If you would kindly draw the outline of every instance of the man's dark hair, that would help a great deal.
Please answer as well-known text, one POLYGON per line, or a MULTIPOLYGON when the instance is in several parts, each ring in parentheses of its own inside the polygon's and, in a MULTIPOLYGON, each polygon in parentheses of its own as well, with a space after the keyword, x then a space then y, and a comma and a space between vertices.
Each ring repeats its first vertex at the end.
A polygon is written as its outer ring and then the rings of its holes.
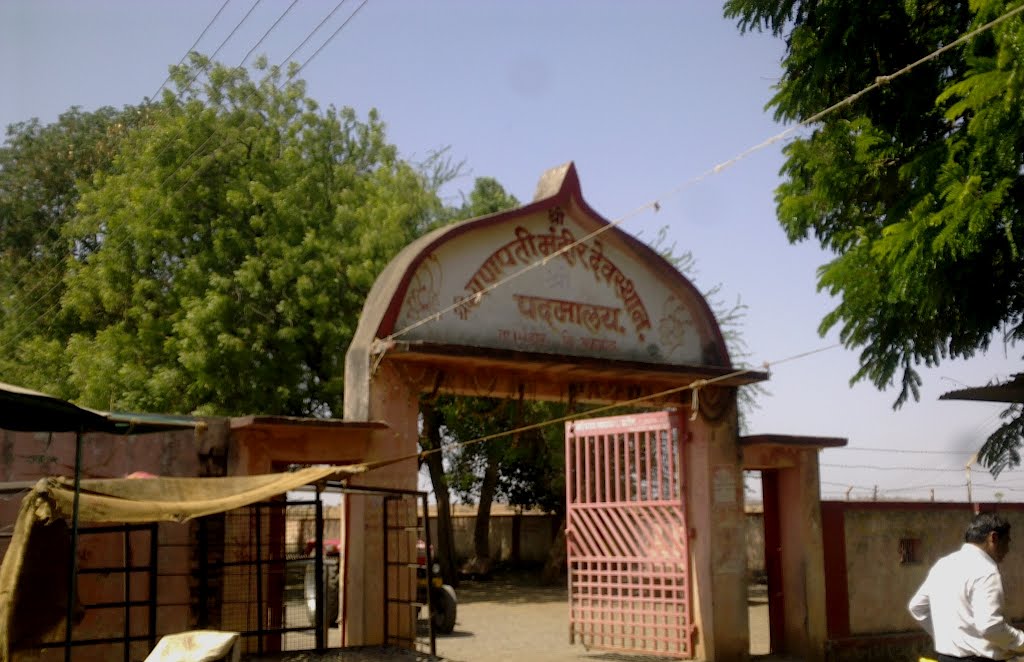
POLYGON ((1005 538, 1009 532, 1011 526, 1003 517, 996 513, 992 512, 984 512, 976 515, 972 520, 968 526, 965 533, 965 542, 974 543, 979 543, 984 542, 990 532, 996 532, 999 539, 1005 538))

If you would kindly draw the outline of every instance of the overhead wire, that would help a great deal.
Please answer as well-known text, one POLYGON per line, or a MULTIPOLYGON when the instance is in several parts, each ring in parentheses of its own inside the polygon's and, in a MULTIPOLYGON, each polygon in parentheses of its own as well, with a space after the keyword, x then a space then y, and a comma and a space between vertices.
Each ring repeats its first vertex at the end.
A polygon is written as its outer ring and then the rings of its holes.
MULTIPOLYGON (((370 0, 363 0, 360 4, 320 46, 316 51, 286 77, 284 84, 288 83, 318 56, 367 4, 370 0)), ((0 346, 0 351, 5 351, 44 317, 60 308, 60 301, 52 304, 15 334, 10 340, 0 346)), ((194 159, 199 150, 208 145, 217 132, 214 132, 188 157, 161 181, 161 187, 186 164, 194 159)), ((347 0, 340 0, 328 16, 316 26, 282 64, 286 63, 324 24, 347 0)), ((183 190, 206 165, 202 164, 173 192, 176 194, 183 190)), ((34 301, 41 301, 59 286, 60 280, 39 296, 34 298, 34 301)), ((15 313, 12 317, 21 317, 33 307, 34 303, 31 303, 15 313)), ((224 142, 223 138, 221 143, 203 157, 210 157, 224 142)), ((255 94, 255 90, 244 97, 242 103, 246 102, 255 94)), ((115 248, 126 243, 127 237, 115 244, 115 248)), ((157 212, 153 211, 143 222, 147 221, 155 216, 157 212)))
POLYGON ((255 51, 265 40, 269 35, 291 11, 299 1, 297 0, 293 0, 271 26, 267 29, 263 35, 250 49, 243 57, 240 64, 237 66, 242 66, 255 51))
MULTIPOLYGON (((250 17, 262 0, 256 0, 249 10, 220 43, 210 57, 207 64, 199 68, 186 84, 188 86, 195 82, 199 76, 208 71, 215 57, 250 17)), ((214 17, 207 25, 189 50, 182 56, 177 65, 181 65, 213 24, 216 19, 231 0, 226 0, 214 17)), ((58 268, 66 263, 70 256, 66 256, 54 266, 49 269, 44 278, 35 278, 37 286, 29 289, 27 294, 32 295, 38 287, 42 287, 48 277, 54 274, 58 268)), ((158 154, 158 159, 167 151, 167 145, 172 144, 186 131, 182 127, 175 136, 168 140, 158 154)), ((156 96, 172 77, 172 72, 170 71, 151 99, 155 99, 156 96)), ((35 298, 36 302, 50 294, 59 285, 58 281, 39 297, 35 298)), ((26 272, 15 285, 17 289, 30 277, 30 273, 26 272)), ((182 163, 183 164, 189 161, 193 155, 189 155, 182 163)), ((257 44, 261 43, 267 37, 269 30, 257 44)), ((37 317, 29 326, 33 325, 42 317, 37 317)), ((291 7, 285 12, 290 11, 291 7)))
MULTIPOLYGON (((548 263, 550 259, 566 253, 582 243, 603 233, 648 209, 660 210, 662 199, 676 195, 705 179, 721 172, 750 155, 786 138, 802 128, 818 121, 829 114, 852 103, 869 92, 912 70, 924 63, 992 28, 1024 10, 1024 4, 1007 12, 912 63, 889 75, 876 77, 875 82, 823 110, 725 161, 720 163, 653 200, 637 207, 631 211, 543 258, 476 292, 474 297, 477 301, 484 295, 522 275, 548 263)), ((460 307, 461 303, 454 303, 388 335, 376 345, 385 349, 398 338, 423 325, 436 320, 460 307)), ((369 0, 365 0, 348 19, 355 15, 369 0)), ((323 46, 313 54, 313 58, 320 52, 323 46)), ((41 316, 34 319, 30 326, 36 323, 41 316)), ((333 34, 324 45, 333 39, 333 34)))
MULTIPOLYGON (((176 66, 181 66, 191 52, 195 51, 199 43, 232 0, 225 0, 213 17, 178 62, 176 66)), ((169 71, 166 77, 150 98, 154 100, 171 78, 171 74, 169 71)))
MULTIPOLYGON (((247 13, 231 32, 221 43, 210 57, 206 63, 198 67, 196 73, 190 78, 186 84, 186 88, 196 81, 200 75, 209 71, 210 68, 215 62, 214 58, 243 24, 247 21, 250 15, 263 0, 256 0, 247 13)), ((263 34, 255 44, 249 49, 236 66, 237 67, 242 67, 252 54, 268 37, 280 23, 291 11, 295 7, 299 0, 293 0, 274 22, 263 34)), ((209 140, 218 133, 215 131, 195 150, 179 163, 177 167, 161 182, 161 186, 178 172, 183 167, 195 158, 209 142, 209 140)), ((157 161, 166 152, 169 146, 174 144, 187 130, 184 126, 173 136, 169 139, 164 141, 164 145, 157 154, 157 161)), ((291 57, 300 48, 306 44, 309 40, 320 28, 327 19, 323 20, 307 36, 300 44, 283 62, 289 61, 291 57)), ((65 263, 68 258, 67 256, 49 270, 48 276, 53 274, 60 265, 65 263)), ((331 18, 346 0, 341 0, 328 15, 327 18, 331 18)), ((27 272, 18 283, 14 286, 18 288, 29 275, 27 272)), ((179 66, 188 57, 186 56, 193 51, 191 49, 179 61, 179 66)), ((59 283, 52 286, 43 296, 47 295, 55 289, 59 283)), ((167 78, 161 85, 161 89, 170 79, 172 74, 168 74, 167 78)), ((44 283, 46 279, 37 279, 37 283, 44 283)), ((226 0, 225 4, 221 8, 221 12, 227 4, 231 0, 226 0)), ((28 294, 32 294, 35 288, 29 290, 28 294)), ((39 319, 38 317, 32 324, 39 319)), ((197 44, 199 40, 195 42, 197 44)))
MULTIPOLYGON (((565 253, 587 240, 600 234, 649 208, 660 209, 660 200, 668 196, 675 195, 708 177, 721 172, 749 155, 785 138, 804 126, 810 125, 836 110, 852 103, 863 95, 922 64, 1024 10, 1023 6, 1012 10, 898 71, 888 76, 879 76, 873 84, 778 134, 711 168, 695 178, 691 179, 655 200, 640 206, 593 232, 476 293, 477 298, 540 266, 545 265, 553 258, 565 253)), ((397 458, 383 460, 365 465, 367 470, 406 460, 424 457, 432 452, 441 452, 455 446, 467 446, 574 419, 582 418, 578 412, 568 416, 520 427, 516 429, 484 436, 397 458)), ((626 402, 596 408, 584 413, 591 415, 616 407, 627 406, 649 400, 663 398, 692 388, 695 397, 701 386, 752 372, 748 367, 716 378, 694 380, 691 384, 634 399, 626 402)), ((287 78, 286 83, 313 60, 366 4, 369 0, 364 0, 348 18, 308 59, 287 78)), ((385 340, 392 340, 455 309, 458 305, 452 305, 407 326, 389 335, 385 340)), ((837 345, 800 354, 775 362, 777 364, 801 358, 837 346, 837 345)), ((203 168, 199 167, 178 190, 184 187, 203 168)), ((322 21, 299 47, 300 49, 320 27, 322 21)), ((342 0, 328 18, 343 4, 342 0)), ((905 452, 929 453, 929 451, 909 451, 905 452)), ((181 169, 181 164, 172 174, 181 169)), ((209 138, 200 147, 209 142, 209 138)), ((294 3, 285 12, 290 10, 294 3)))
MULTIPOLYGON (((200 34, 177 62, 177 67, 183 63, 190 53, 194 51, 202 39, 220 16, 231 1, 232 0, 224 0, 221 6, 203 29, 200 34)), ((153 94, 149 98, 154 99, 166 85, 170 80, 172 75, 169 71, 166 77, 153 94)), ((29 277, 28 271, 14 284, 14 288, 20 288, 29 277)), ((56 219, 45 226, 46 230, 50 229, 56 223, 56 219)), ((63 259, 59 261, 63 264, 63 259)))
MULTIPOLYGON (((835 111, 853 103, 866 94, 951 49, 964 43, 1024 10, 1023 4, 891 74, 877 77, 874 83, 731 158, 718 164, 651 201, 641 205, 594 231, 475 293, 477 299, 518 277, 548 263, 552 259, 565 253, 648 209, 660 210, 662 200, 676 195, 708 178, 725 170, 748 156, 788 137, 797 131, 818 121, 835 111)), ((753 372, 748 368, 710 379, 698 379, 688 385, 604 407, 595 408, 586 413, 592 414, 612 408, 665 397, 691 388, 695 396, 701 386, 753 372)), ((466 446, 580 417, 578 413, 569 417, 563 417, 458 443, 459 446, 466 446)), ((406 326, 383 339, 385 351, 389 342, 458 308, 460 304, 453 304, 406 326)), ((364 0, 334 33, 299 67, 286 80, 286 84, 316 57, 369 1, 364 0)), ((449 445, 402 457, 365 464, 366 470, 421 457, 425 454, 446 450, 449 445)), ((176 192, 181 190, 203 169, 201 164, 176 192)), ((823 350, 816 350, 782 360, 794 360, 823 350)), ((5 349, 20 336, 20 332, 2 348, 5 349)), ((41 316, 34 319, 33 325, 41 316)))
POLYGON ((844 446, 840 447, 832 447, 824 450, 829 452, 836 451, 854 451, 884 453, 909 454, 948 455, 955 455, 969 458, 971 453, 967 451, 922 450, 910 449, 883 448, 871 447, 863 447, 844 446))
POLYGON ((859 465, 836 464, 828 463, 820 463, 819 466, 825 468, 862 469, 867 469, 883 471, 917 471, 948 472, 963 473, 964 468, 932 468, 904 466, 859 465))

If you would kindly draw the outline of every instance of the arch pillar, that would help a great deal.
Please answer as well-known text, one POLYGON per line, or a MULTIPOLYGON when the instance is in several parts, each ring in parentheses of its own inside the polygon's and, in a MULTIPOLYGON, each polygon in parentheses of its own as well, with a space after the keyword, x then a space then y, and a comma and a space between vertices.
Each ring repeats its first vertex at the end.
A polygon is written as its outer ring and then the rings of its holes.
POLYGON ((762 471, 766 542, 771 528, 777 549, 766 549, 769 587, 769 617, 771 621, 772 651, 800 656, 803 660, 824 661, 827 637, 824 553, 820 493, 818 452, 824 448, 845 446, 846 439, 765 434, 741 438, 742 468, 762 471), (774 555, 774 563, 768 561, 768 555, 774 555))
POLYGON ((686 445, 687 508, 691 539, 692 579, 695 624, 697 628, 695 651, 698 660, 746 660, 749 656, 749 638, 743 476, 738 457, 736 410, 730 406, 727 414, 714 421, 702 416, 687 424, 689 439, 686 445))
MULTIPOLYGON (((650 406, 663 406, 665 397, 692 383, 713 378, 717 381, 700 389, 700 418, 691 425, 686 461, 692 541, 693 589, 698 623, 697 650, 706 660, 741 660, 748 657, 742 472, 736 434, 735 387, 768 379, 766 372, 733 370, 726 343, 707 301, 690 281, 651 247, 611 225, 584 202, 575 168, 570 162, 544 173, 534 201, 522 207, 437 228, 404 248, 379 275, 370 292, 346 358, 344 418, 354 421, 386 420, 389 431, 375 433, 369 460, 414 455, 417 449, 417 394, 421 392, 573 401, 580 403, 634 403, 639 396, 651 397, 650 406)), ((345 644, 379 644, 384 631, 372 609, 380 606, 380 537, 373 532, 376 504, 350 507, 347 525, 345 644)), ((414 489, 417 464, 412 460, 374 471, 364 484, 414 489)))
MULTIPOLYGON (((368 495, 345 499, 344 604, 342 608, 343 646, 379 645, 385 643, 384 622, 384 565, 383 501, 381 496, 368 495)), ((366 421, 381 420, 388 422, 388 429, 374 430, 364 462, 414 455, 418 450, 418 387, 410 383, 393 364, 384 361, 372 372, 367 361, 360 364, 348 363, 346 372, 345 419, 366 421)), ((371 474, 355 476, 348 481, 353 485, 413 490, 417 488, 418 462, 413 458, 376 469, 371 474)), ((408 632, 401 635, 413 637, 416 632, 408 632)))

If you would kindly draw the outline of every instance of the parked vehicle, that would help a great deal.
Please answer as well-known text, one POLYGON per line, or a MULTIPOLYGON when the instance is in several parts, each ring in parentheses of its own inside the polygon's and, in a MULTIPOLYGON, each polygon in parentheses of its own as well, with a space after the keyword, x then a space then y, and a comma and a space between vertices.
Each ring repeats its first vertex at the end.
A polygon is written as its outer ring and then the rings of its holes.
MULTIPOLYGON (((454 588, 444 583, 440 575, 440 566, 436 562, 432 564, 429 589, 428 583, 426 544, 422 540, 417 542, 417 593, 415 602, 426 607, 429 590, 430 616, 435 633, 442 634, 449 634, 454 630, 457 610, 457 597, 454 588)), ((324 603, 328 621, 332 625, 336 623, 339 617, 340 593, 340 541, 335 538, 323 541, 324 549, 323 565, 324 579, 324 603)), ((315 565, 311 563, 307 567, 304 580, 304 599, 307 607, 308 617, 311 624, 316 622, 316 578, 315 565)), ((306 555, 312 555, 315 550, 315 541, 309 540, 306 544, 306 555)))

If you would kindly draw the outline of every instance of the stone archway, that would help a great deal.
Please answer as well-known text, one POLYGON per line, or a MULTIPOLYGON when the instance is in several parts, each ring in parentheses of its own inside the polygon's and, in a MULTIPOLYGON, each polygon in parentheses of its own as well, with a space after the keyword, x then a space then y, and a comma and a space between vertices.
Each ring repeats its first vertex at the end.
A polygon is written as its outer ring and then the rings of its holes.
MULTIPOLYGON (((390 428, 374 433, 367 462, 412 455, 417 451, 418 394, 426 391, 467 395, 615 403, 689 385, 696 379, 724 378, 734 372, 722 334, 707 303, 691 283, 648 246, 605 221, 584 202, 574 166, 570 162, 542 175, 534 201, 524 207, 443 227, 411 243, 388 266, 372 288, 346 361, 345 419, 356 421, 386 420, 390 428), (511 280, 505 280, 531 264, 537 266, 511 280)), ((748 654, 743 489, 736 427, 735 386, 767 379, 764 373, 750 372, 701 388, 698 413, 691 412, 690 392, 677 393, 651 406, 672 406, 694 415, 686 445, 687 486, 697 642, 695 654, 706 659, 742 659, 748 654)), ((373 606, 379 604, 380 550, 373 537, 348 537, 345 642, 352 645, 380 643, 383 632, 373 606)), ((408 489, 415 488, 417 468, 413 459, 374 471, 363 483, 408 489)), ((348 530, 368 530, 379 518, 372 504, 348 512, 348 530)))

